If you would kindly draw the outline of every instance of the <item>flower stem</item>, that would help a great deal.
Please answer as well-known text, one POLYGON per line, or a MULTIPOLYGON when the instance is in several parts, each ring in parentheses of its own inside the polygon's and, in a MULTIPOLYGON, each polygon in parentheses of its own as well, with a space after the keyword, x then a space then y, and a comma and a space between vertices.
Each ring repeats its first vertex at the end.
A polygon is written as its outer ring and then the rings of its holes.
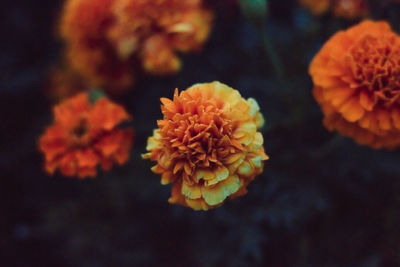
POLYGON ((283 84, 284 80, 284 73, 283 66, 279 57, 266 31, 265 26, 262 35, 263 33, 263 38, 264 50, 268 58, 276 76, 281 84, 283 84))

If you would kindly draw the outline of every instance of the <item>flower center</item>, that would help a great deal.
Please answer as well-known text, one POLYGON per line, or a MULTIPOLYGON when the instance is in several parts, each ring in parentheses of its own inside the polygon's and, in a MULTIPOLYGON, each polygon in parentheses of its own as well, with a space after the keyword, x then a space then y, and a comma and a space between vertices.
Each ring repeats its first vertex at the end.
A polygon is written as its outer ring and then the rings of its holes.
POLYGON ((192 99, 189 101, 185 100, 177 104, 177 109, 174 114, 164 113, 164 120, 158 122, 163 138, 164 148, 168 150, 171 157, 184 164, 186 173, 189 174, 196 168, 212 168, 223 165, 222 160, 227 157, 230 153, 234 153, 239 150, 232 141, 232 137, 235 127, 231 120, 226 117, 222 109, 223 105, 221 101, 213 99, 209 100, 199 99, 192 99))
POLYGON ((72 134, 76 136, 77 138, 81 138, 86 132, 87 128, 86 130, 87 127, 84 125, 82 124, 80 125, 76 128, 73 130, 72 134))
POLYGON ((350 57, 354 78, 359 84, 358 89, 368 94, 374 105, 378 105, 388 107, 396 103, 400 103, 400 42, 398 37, 392 34, 379 39, 371 36, 367 36, 361 39, 350 51, 350 57))
POLYGON ((90 138, 88 129, 88 125, 85 119, 81 119, 78 125, 72 130, 70 134, 71 136, 70 141, 71 139, 71 145, 75 147, 79 147, 86 146, 90 143, 90 138))
POLYGON ((219 160, 222 156, 229 153, 230 139, 232 132, 232 125, 230 121, 224 117, 220 110, 200 115, 198 114, 183 114, 182 117, 178 115, 180 121, 174 121, 173 124, 176 130, 172 135, 170 140, 172 143, 171 147, 174 149, 179 158, 187 159, 191 166, 209 167, 210 165, 221 164, 219 160))

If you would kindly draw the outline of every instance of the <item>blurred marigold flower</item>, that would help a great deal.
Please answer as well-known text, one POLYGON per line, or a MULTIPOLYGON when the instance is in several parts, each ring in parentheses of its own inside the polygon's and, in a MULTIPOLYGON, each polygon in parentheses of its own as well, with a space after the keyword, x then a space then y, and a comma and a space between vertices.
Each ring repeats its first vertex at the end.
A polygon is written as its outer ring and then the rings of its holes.
POLYGON ((180 69, 181 63, 175 52, 186 52, 200 50, 209 35, 213 16, 211 11, 203 6, 203 0, 67 0, 64 9, 60 28, 62 36, 66 43, 67 61, 76 71, 89 80, 91 86, 118 88, 127 88, 133 83, 133 76, 138 63, 147 73, 161 75, 175 73, 180 69))
POLYGON ((58 168, 64 176, 72 176, 76 175, 81 178, 89 176, 95 176, 97 172, 97 167, 99 163, 104 170, 110 170, 114 163, 121 165, 125 163, 128 159, 134 133, 132 129, 124 129, 116 127, 121 123, 130 120, 130 116, 126 112, 123 107, 113 103, 105 97, 100 97, 95 103, 91 104, 88 93, 81 93, 71 98, 66 100, 54 107, 54 122, 39 139, 39 149, 44 153, 45 159, 45 171, 52 175, 58 168))
POLYGON ((334 16, 346 18, 351 19, 363 17, 367 16, 367 8, 364 0, 299 0, 300 4, 309 9, 313 14, 318 15, 322 15, 330 11, 332 12, 334 16))
POLYGON ((181 63, 175 52, 186 52, 200 49, 209 36, 211 24, 213 16, 211 11, 203 7, 203 0, 117 0, 113 9, 116 17, 116 21, 110 33, 111 38, 120 56, 125 57, 133 53, 137 52, 143 67, 146 72, 154 74, 165 74, 177 72, 180 68, 181 63))
POLYGON ((218 82, 195 85, 180 93, 176 89, 173 100, 161 97, 163 118, 158 123, 159 128, 154 131, 154 135, 148 139, 147 149, 148 153, 143 155, 143 158, 158 162, 152 169, 155 173, 161 174, 161 184, 167 184, 172 183, 172 193, 168 202, 190 207, 196 210, 206 210, 220 206, 227 197, 233 198, 245 194, 247 185, 263 170, 263 161, 268 159, 263 147, 263 135, 257 131, 264 123, 263 117, 255 100, 250 97, 247 101, 243 99, 238 91, 218 82))
POLYGON ((328 40, 312 61, 309 71, 314 83, 314 95, 317 101, 321 105, 324 116, 324 124, 330 130, 336 130, 346 136, 352 137, 358 143, 368 145, 374 148, 395 148, 400 146, 400 36, 393 32, 387 22, 365 21, 344 31, 340 31, 328 40))
POLYGON ((119 0, 67 0, 64 7, 60 25, 61 36, 66 41, 66 60, 70 66, 87 80, 91 86, 118 88, 125 88, 130 86, 133 82, 133 76, 132 69, 127 59, 120 59, 107 37, 107 32, 113 24, 115 19, 111 9, 112 5, 119 0))

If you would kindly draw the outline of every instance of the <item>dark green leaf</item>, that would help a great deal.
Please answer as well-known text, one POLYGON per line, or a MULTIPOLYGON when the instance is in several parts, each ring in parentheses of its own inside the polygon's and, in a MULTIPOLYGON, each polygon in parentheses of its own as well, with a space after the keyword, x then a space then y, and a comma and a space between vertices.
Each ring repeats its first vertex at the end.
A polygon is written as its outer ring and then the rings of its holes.
POLYGON ((99 99, 104 96, 105 96, 105 94, 103 90, 98 88, 92 88, 89 93, 89 100, 91 104, 93 104, 99 99))

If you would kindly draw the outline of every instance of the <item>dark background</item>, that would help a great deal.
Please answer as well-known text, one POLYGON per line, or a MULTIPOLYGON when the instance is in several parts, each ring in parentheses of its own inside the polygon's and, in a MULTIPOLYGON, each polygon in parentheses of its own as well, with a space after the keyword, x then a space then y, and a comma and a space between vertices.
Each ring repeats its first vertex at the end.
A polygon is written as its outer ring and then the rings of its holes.
MULTIPOLYGON (((80 180, 56 175, 50 178, 42 170, 42 156, 37 150, 37 139, 51 122, 51 102, 44 89, 49 67, 57 63, 62 45, 55 37, 56 24, 62 0, 1 1, 0 90, 0 266, 400 266, 400 153, 396 151, 375 150, 357 145, 351 140, 329 132, 321 124, 322 114, 311 93, 312 83, 307 71, 309 62, 321 46, 332 34, 358 22, 338 19, 331 16, 315 17, 291 0, 271 0, 265 32, 273 45, 274 55, 281 57, 283 80, 278 79, 265 50, 259 27, 241 13, 238 8, 227 0, 213 1, 216 12, 215 26, 209 41, 201 54, 184 55, 184 69, 174 77, 141 77, 128 94, 114 100, 124 105, 134 117, 136 136, 130 162, 92 179, 80 180), (195 83, 218 80, 238 89, 245 98, 254 97, 259 103, 266 120, 263 130, 266 151, 271 159, 266 162, 264 172, 250 186, 247 196, 226 202, 221 208, 206 212, 197 212, 167 203, 171 188, 160 184, 160 177, 149 171, 153 163, 141 160, 140 154, 145 152, 146 140, 160 117, 159 100, 161 96, 172 97, 174 88, 184 89, 195 83)), ((375 18, 387 19, 398 29, 399 7, 393 4, 382 10, 378 3, 371 16, 375 18)))

